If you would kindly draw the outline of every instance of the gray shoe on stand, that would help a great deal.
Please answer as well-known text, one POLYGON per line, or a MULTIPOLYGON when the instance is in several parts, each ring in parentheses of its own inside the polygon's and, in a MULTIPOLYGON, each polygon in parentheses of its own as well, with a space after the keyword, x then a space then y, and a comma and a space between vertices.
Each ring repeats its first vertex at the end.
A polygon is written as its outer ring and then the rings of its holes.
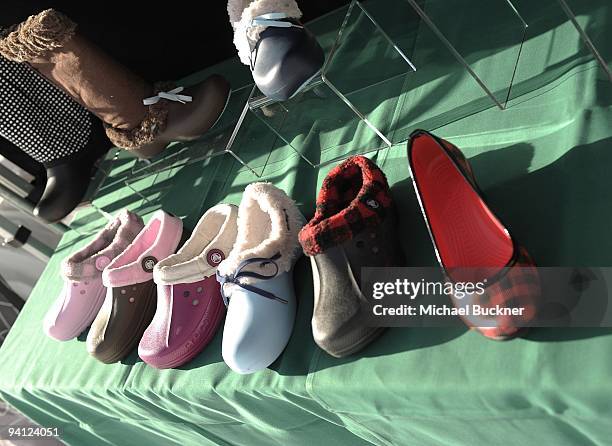
POLYGON ((245 64, 250 66, 254 81, 262 93, 271 99, 283 101, 295 96, 315 77, 319 74, 326 58, 323 50, 312 33, 305 29, 299 20, 302 14, 294 0, 279 2, 271 0, 257 0, 253 1, 229 0, 228 11, 234 30, 234 42, 238 50, 240 60, 245 64))

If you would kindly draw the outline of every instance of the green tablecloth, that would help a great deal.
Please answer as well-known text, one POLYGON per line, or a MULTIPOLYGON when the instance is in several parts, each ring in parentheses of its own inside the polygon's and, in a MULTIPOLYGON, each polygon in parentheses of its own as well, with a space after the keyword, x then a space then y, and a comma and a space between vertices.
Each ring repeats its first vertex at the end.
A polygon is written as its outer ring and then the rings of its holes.
MULTIPOLYGON (((0 396, 41 425, 62 427, 66 443, 77 445, 351 445, 612 445, 612 329, 533 330, 527 338, 499 344, 462 329, 392 329, 360 354, 339 361, 318 350, 311 336, 312 287, 308 262, 300 260, 295 274, 300 303, 295 331, 283 355, 267 370, 245 377, 231 372, 221 360, 221 332, 194 362, 175 370, 156 371, 142 363, 134 353, 120 364, 102 365, 86 354, 83 338, 60 344, 43 336, 41 318, 62 287, 58 272, 60 261, 88 240, 74 231, 65 236, 0 351, 0 396)), ((491 107, 438 128, 437 132, 465 150, 491 205, 541 265, 612 265, 612 191, 609 186, 612 161, 612 86, 585 50, 576 33, 553 1, 517 2, 530 26, 516 75, 513 97, 506 111, 491 107)), ((244 186, 256 179, 227 156, 149 177, 135 184, 150 200, 140 201, 129 188, 112 186, 96 202, 109 211, 127 206, 146 214, 159 207, 185 217, 186 227, 193 227, 202 211, 220 201, 238 203, 244 186)), ((410 265, 434 265, 433 253, 408 177, 404 146, 400 145, 373 156, 389 178, 400 211, 401 241, 410 265)), ((305 214, 312 215, 315 196, 330 166, 312 170, 288 147, 277 147, 272 153, 264 143, 249 160, 265 166, 264 176, 294 197, 305 214)), ((474 81, 466 75, 419 85, 419 100, 412 104, 422 109, 459 110, 463 106, 460 91, 474 81)), ((612 5, 606 0, 581 2, 580 19, 606 56, 610 57, 612 5)), ((322 39, 329 42, 339 15, 320 22, 322 39)), ((238 80, 245 77, 235 61, 215 68, 238 80)), ((129 167, 130 160, 122 157, 115 165, 114 177, 129 167)), ((93 213, 79 217, 92 227, 101 223, 93 213)))

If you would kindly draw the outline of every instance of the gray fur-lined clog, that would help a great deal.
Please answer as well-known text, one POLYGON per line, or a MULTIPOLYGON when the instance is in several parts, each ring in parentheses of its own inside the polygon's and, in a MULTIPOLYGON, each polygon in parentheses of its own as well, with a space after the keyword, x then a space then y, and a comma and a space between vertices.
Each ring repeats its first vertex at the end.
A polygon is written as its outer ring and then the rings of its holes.
POLYGON ((320 73, 325 59, 324 53, 313 34, 308 31, 299 21, 302 14, 295 0, 228 0, 228 11, 231 23, 234 29, 234 40, 241 62, 250 66, 254 81, 263 94, 274 100, 286 100, 294 96, 315 77, 320 73))
POLYGON ((362 349, 378 337, 385 329, 380 327, 371 327, 366 324, 363 311, 365 298, 361 291, 361 267, 399 267, 403 258, 399 245, 395 205, 386 179, 382 171, 370 160, 362 156, 354 156, 332 169, 324 181, 317 200, 316 212, 313 218, 300 232, 299 239, 306 255, 310 256, 313 270, 315 292, 312 325, 315 342, 324 350, 333 356, 345 357, 362 349))

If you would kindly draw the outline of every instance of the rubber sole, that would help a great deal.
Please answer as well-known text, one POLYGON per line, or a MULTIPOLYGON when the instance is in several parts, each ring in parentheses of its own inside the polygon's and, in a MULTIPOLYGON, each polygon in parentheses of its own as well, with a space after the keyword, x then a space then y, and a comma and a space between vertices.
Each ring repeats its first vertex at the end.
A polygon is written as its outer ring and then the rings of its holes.
POLYGON ((529 328, 527 327, 523 327, 518 330, 513 334, 508 336, 488 336, 482 332, 479 328, 480 327, 473 327, 473 329, 477 331, 484 336, 489 339, 496 341, 508 341, 519 337, 523 337, 529 332, 529 328))
POLYGON ((366 336, 361 338, 356 342, 348 346, 343 349, 335 350, 327 348, 324 349, 327 353, 334 357, 339 358, 347 357, 363 349, 382 335, 387 329, 384 327, 376 328, 366 336))
POLYGON ((105 293, 105 289, 103 288, 101 293, 97 296, 96 300, 89 310, 88 313, 81 318, 81 323, 66 336, 56 337, 49 331, 47 327, 44 328, 46 334, 51 338, 61 342, 65 342, 73 339, 78 337, 82 333, 90 326, 97 315, 104 301, 105 293))
MULTIPOLYGON (((183 344, 179 347, 173 350, 174 351, 182 349, 187 343, 196 341, 200 342, 195 346, 191 348, 184 354, 167 362, 164 361, 164 359, 151 361, 141 358, 148 364, 159 369, 168 369, 178 367, 189 362, 199 355, 203 350, 213 339, 220 327, 223 317, 224 304, 223 306, 222 304, 217 306, 215 313, 210 318, 217 320, 214 324, 209 326, 208 330, 200 335, 196 336, 203 324, 206 318, 206 313, 199 322, 192 336, 183 344)), ((165 356, 172 356, 169 354, 165 356)))
MULTIPOLYGON (((333 340, 333 344, 330 342, 323 345, 317 342, 317 345, 332 356, 339 358, 348 356, 359 351, 375 340, 386 331, 386 327, 372 327, 372 330, 368 332, 366 327, 358 327, 366 333, 365 335, 360 337, 351 343, 343 342, 342 339, 349 337, 348 335, 341 338, 337 338, 333 340)), ((319 292, 320 274, 314 257, 310 257, 311 266, 313 274, 315 299, 319 300, 319 292)))
POLYGON ((106 291, 105 287, 100 294, 97 300, 96 305, 92 306, 92 308, 85 318, 84 317, 81 325, 76 330, 75 328, 74 334, 69 338, 72 339, 78 337, 82 333, 89 327, 97 315, 103 303, 105 297, 106 291))
POLYGON ((93 355, 97 360, 108 364, 115 363, 128 356, 138 345, 145 330, 151 321, 156 307, 156 300, 154 295, 156 292, 156 288, 152 286, 152 290, 149 296, 149 301, 146 308, 141 314, 141 318, 138 322, 137 327, 124 345, 117 348, 93 355))

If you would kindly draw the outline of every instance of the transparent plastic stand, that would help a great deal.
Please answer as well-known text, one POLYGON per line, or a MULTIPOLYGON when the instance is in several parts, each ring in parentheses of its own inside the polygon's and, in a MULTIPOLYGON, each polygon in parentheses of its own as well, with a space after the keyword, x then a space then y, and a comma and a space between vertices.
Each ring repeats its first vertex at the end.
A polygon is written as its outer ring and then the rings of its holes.
POLYGON ((68 218, 70 221, 67 226, 81 236, 85 236, 97 231, 114 217, 103 208, 97 205, 96 198, 101 192, 107 183, 121 151, 117 148, 112 148, 102 160, 98 164, 82 203, 68 218))
POLYGON ((578 32, 582 40, 606 74, 609 81, 612 82, 612 70, 602 55, 598 50, 593 42, 578 21, 572 9, 566 0, 558 0, 559 3, 562 9, 578 32))
POLYGON ((296 152, 313 168, 354 155, 390 147, 392 142, 388 135, 390 120, 383 112, 375 113, 375 104, 383 104, 388 111, 394 108, 402 83, 401 78, 408 72, 414 72, 416 68, 410 59, 368 12, 359 1, 353 0, 349 5, 335 40, 327 53, 326 60, 320 72, 294 97, 282 102, 270 100, 257 89, 249 100, 249 110, 265 123, 282 141, 296 152), (370 58, 359 57, 368 47, 370 58))
POLYGON ((226 107, 218 122, 205 134, 200 138, 189 143, 176 142, 167 147, 159 156, 150 160, 138 160, 134 165, 131 172, 131 182, 156 173, 160 173, 167 170, 185 166, 207 159, 225 154, 229 154, 241 164, 258 176, 258 172, 250 167, 247 161, 243 160, 234 146, 236 138, 246 114, 245 105, 252 89, 252 85, 247 85, 231 92, 226 107))
POLYGON ((87 194, 89 198, 89 205, 97 212, 108 220, 112 220, 112 215, 104 210, 103 208, 98 206, 95 199, 102 191, 109 180, 114 168, 118 161, 121 153, 121 149, 113 148, 104 159, 98 168, 98 173, 94 178, 87 194))
MULTIPOLYGON (((406 80, 402 103, 396 112, 392 140, 397 143, 405 141, 414 129, 420 128, 432 131, 490 108, 506 109, 511 98, 511 94, 527 33, 528 25, 513 2, 509 0, 399 0, 419 19, 415 25, 413 18, 406 26, 412 28, 413 38, 404 40, 411 45, 408 53, 419 70, 406 80)), ((382 5, 373 2, 371 6, 382 9, 382 5)), ((393 19, 384 23, 393 28, 393 19)))
MULTIPOLYGON (((341 160, 353 155, 379 150, 404 141, 415 128, 433 129, 491 107, 505 108, 509 99, 511 87, 525 37, 527 25, 510 0, 398 0, 361 2, 353 0, 348 8, 322 70, 299 94, 284 102, 271 101, 258 91, 249 99, 250 110, 313 167, 341 160), (472 82, 465 81, 466 76, 473 78, 472 82), (482 46, 483 42, 494 47, 482 46)), ((318 34, 310 23, 308 27, 318 34)))
MULTIPOLYGON (((229 155, 239 164, 238 171, 247 172, 257 178, 262 176, 268 158, 264 155, 266 142, 270 137, 270 132, 257 120, 249 116, 247 103, 254 86, 250 84, 231 92, 226 108, 217 123, 199 139, 187 143, 176 142, 167 147, 159 156, 149 160, 134 160, 130 167, 115 175, 111 181, 110 186, 120 183, 129 189, 131 194, 140 199, 145 207, 155 208, 165 194, 175 186, 177 181, 185 182, 185 187, 190 187, 186 182, 188 176, 195 183, 200 184, 214 177, 221 164, 219 159, 224 155, 229 155), (181 175, 177 176, 180 170, 181 175)), ((194 199, 194 208, 181 212, 193 212, 198 204, 194 199)))
POLYGON ((510 91, 528 26, 514 5, 511 0, 472 0, 468 1, 428 0, 424 2, 415 0, 406 0, 414 9, 425 23, 495 104, 501 109, 505 108, 510 97, 510 91), (485 40, 490 47, 492 39, 497 40, 495 51, 511 49, 511 54, 506 54, 499 58, 506 62, 501 66, 496 66, 495 72, 483 69, 477 65, 478 56, 474 57, 469 54, 475 50, 470 47, 476 39, 485 40), (462 30, 458 34, 456 23, 467 14, 476 25, 470 35, 466 35, 464 26, 458 27, 462 30), (451 35, 446 31, 455 30, 451 35))

